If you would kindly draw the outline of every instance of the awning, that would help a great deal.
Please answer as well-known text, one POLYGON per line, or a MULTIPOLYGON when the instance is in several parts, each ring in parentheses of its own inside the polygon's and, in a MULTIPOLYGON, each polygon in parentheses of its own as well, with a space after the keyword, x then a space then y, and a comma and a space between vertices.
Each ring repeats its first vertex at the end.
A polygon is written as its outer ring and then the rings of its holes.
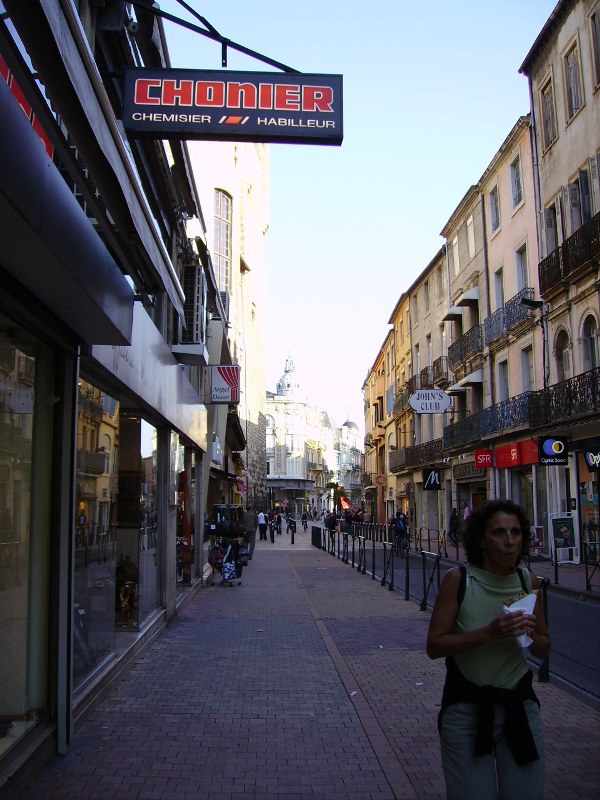
POLYGON ((465 393, 467 391, 466 388, 456 383, 446 389, 446 394, 451 395, 457 395, 465 393))
POLYGON ((456 306, 464 306, 477 305, 480 299, 478 286, 464 291, 456 302, 456 306))
POLYGON ((463 315, 463 309, 457 306, 450 306, 446 313, 442 318, 443 321, 452 321, 461 320, 463 315))
POLYGON ((134 265, 142 272, 150 290, 165 289, 177 314, 183 318, 183 291, 143 191, 132 159, 105 99, 105 91, 90 53, 88 43, 79 33, 76 11, 67 4, 32 2, 26 4, 7 0, 4 4, 22 39, 49 94, 53 99, 73 141, 84 155, 85 164, 121 235, 123 246, 130 242, 128 253, 134 265))
POLYGON ((237 413, 235 412, 229 411, 227 415, 226 443, 232 451, 240 451, 245 449, 246 445, 246 439, 237 413))
POLYGON ((42 143, 5 82, 0 79, 0 111, 3 145, 0 151, 0 239, 2 243, 2 265, 10 273, 88 344, 127 345, 131 344, 134 296, 132 289, 65 181, 48 157, 42 143))
POLYGON ((478 385, 483 383, 483 377, 482 368, 469 374, 460 380, 458 382, 458 386, 462 387, 478 385))

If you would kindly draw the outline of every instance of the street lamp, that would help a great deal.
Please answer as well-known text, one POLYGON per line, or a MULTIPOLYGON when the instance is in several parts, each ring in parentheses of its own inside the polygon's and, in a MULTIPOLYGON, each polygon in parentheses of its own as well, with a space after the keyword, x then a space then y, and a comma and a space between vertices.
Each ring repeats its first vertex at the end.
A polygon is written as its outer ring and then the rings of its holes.
POLYGON ((521 306, 540 311, 540 319, 536 321, 536 325, 539 322, 542 328, 542 347, 543 369, 543 389, 547 390, 548 380, 547 357, 547 327, 548 305, 542 300, 537 300, 525 297, 522 297, 519 302, 521 306))

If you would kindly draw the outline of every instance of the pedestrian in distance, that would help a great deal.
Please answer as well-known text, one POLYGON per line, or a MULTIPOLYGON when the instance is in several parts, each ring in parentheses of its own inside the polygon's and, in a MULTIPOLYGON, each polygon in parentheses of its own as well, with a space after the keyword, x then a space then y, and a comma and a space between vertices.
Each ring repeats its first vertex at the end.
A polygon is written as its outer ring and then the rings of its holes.
POLYGON ((458 514, 456 508, 452 508, 450 515, 449 522, 449 536, 450 542, 454 545, 458 544, 459 528, 459 521, 458 514))
POLYGON ((267 530, 268 526, 267 519, 263 511, 262 510, 258 513, 257 520, 258 518, 259 536, 259 540, 267 540, 267 530))
POLYGON ((443 579, 433 609, 427 639, 427 653, 431 659, 446 657, 446 677, 438 721, 443 766, 448 800, 543 800, 544 748, 539 703, 532 686, 532 673, 526 660, 526 647, 536 658, 544 658, 550 650, 550 639, 541 606, 538 580, 519 562, 528 554, 530 525, 524 510, 509 500, 492 500, 474 512, 469 519, 463 542, 468 560, 463 567, 450 569, 443 579), (537 593, 532 614, 522 610, 509 611, 512 603, 529 595, 522 603, 535 599, 537 593))

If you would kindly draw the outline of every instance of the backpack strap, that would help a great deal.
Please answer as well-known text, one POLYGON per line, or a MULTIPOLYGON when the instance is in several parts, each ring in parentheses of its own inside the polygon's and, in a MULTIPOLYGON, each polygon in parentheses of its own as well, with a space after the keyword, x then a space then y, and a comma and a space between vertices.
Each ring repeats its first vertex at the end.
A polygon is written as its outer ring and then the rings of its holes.
MULTIPOLYGON (((468 576, 466 566, 463 564, 459 566, 460 576, 459 586, 457 592, 457 601, 459 608, 465 596, 468 576)), ((530 583, 526 578, 526 571, 520 566, 516 568, 516 569, 523 591, 528 595, 532 590, 530 583)))
POLYGON ((457 593, 457 601, 459 608, 462 603, 465 594, 467 581, 467 571, 465 565, 461 564, 459 567, 460 573, 460 578, 459 585, 457 593))

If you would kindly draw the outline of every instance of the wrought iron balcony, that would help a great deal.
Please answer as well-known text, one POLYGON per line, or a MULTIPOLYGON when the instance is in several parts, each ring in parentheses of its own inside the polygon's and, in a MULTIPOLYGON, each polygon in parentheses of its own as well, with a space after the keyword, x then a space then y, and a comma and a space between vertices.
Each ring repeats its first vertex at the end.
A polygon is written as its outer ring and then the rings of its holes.
POLYGON ((107 455, 103 452, 88 452, 80 450, 77 453, 77 469, 79 473, 98 476, 103 474, 107 471, 108 463, 107 455))
POLYGON ((406 449, 406 462, 408 466, 419 466, 428 465, 434 463, 441 462, 443 457, 443 439, 438 439, 423 443, 406 449))
POLYGON ((541 428, 552 426, 566 422, 583 421, 600 417, 600 367, 599 367, 551 386, 546 389, 531 393, 529 412, 530 420, 532 427, 541 428))
POLYGON ((539 269, 540 291, 542 296, 561 282, 569 277, 581 267, 590 261, 600 256, 600 213, 597 213, 594 217, 583 225, 564 241, 563 245, 557 248, 539 263, 539 269))
POLYGON ((482 325, 477 324, 464 334, 448 348, 448 363, 451 369, 465 362, 467 358, 482 352, 483 344, 482 325))
POLYGON ((541 261, 538 268, 539 275, 540 293, 543 296, 561 282, 563 273, 562 264, 562 249, 558 247, 541 261))
POLYGON ((518 427, 522 425, 530 425, 530 398, 536 392, 527 392, 500 402, 480 412, 480 432, 482 436, 518 427))
POLYGON ((600 213, 594 216, 591 220, 584 224, 563 242, 563 265, 565 278, 587 263, 594 257, 599 255, 600 249, 600 213))
POLYGON ((396 451, 391 451, 388 458, 389 468, 390 472, 396 472, 405 467, 407 463, 406 458, 406 450, 407 449, 403 448, 396 451))
POLYGON ((409 407, 410 392, 409 391, 406 383, 399 391, 398 395, 395 401, 393 411, 394 415, 396 416, 409 407))
POLYGON ((509 331, 524 321, 529 317, 530 310, 521 304, 522 298, 533 299, 534 291, 532 288, 528 287, 523 289, 490 316, 484 322, 484 336, 485 344, 489 345, 493 342, 507 335, 509 331))
POLYGON ((425 389, 434 388, 433 377, 433 369, 431 365, 422 369, 419 374, 420 389, 425 389))
POLYGON ((434 361, 432 366, 433 374, 433 383, 437 386, 444 386, 450 384, 450 372, 448 368, 448 360, 446 356, 441 356, 434 361))
POLYGON ((480 426, 480 413, 467 416, 463 419, 444 428, 443 445, 443 450, 449 450, 479 441, 481 437, 480 426))

